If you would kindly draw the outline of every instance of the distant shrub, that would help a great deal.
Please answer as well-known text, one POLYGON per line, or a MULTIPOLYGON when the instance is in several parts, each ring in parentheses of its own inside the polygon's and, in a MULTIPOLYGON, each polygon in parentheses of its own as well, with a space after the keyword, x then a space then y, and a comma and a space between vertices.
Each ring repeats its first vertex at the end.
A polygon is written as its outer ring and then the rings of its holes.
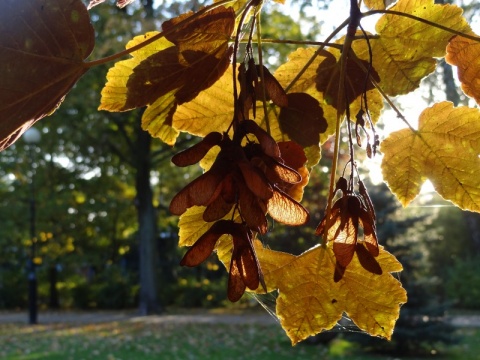
POLYGON ((27 305, 27 277, 24 271, 18 271, 18 269, 0 269, 0 308, 9 309, 25 308, 27 305))
POLYGON ((458 259, 454 264, 454 265, 447 269, 447 274, 445 284, 445 290, 447 298, 455 303, 455 307, 466 309, 480 309, 480 256, 477 256, 464 259, 458 259))
POLYGON ((128 274, 123 274, 121 270, 118 266, 109 266, 102 272, 96 275, 91 282, 84 281, 79 283, 72 289, 74 302, 74 307, 82 309, 90 309, 94 308, 103 309, 116 309, 131 308, 136 306, 138 291, 138 285, 136 285, 132 275, 128 274))

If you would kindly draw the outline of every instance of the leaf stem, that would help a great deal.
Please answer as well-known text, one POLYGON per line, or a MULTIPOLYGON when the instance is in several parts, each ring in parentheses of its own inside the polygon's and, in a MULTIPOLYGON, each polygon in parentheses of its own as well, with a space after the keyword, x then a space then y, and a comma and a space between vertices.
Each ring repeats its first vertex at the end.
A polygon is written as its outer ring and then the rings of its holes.
MULTIPOLYGON (((347 26, 347 30, 340 60, 340 72, 337 97, 337 104, 342 104, 346 101, 345 84, 347 59, 351 48, 351 45, 356 35, 356 30, 360 24, 361 14, 358 4, 356 0, 350 0, 350 15, 346 22, 342 23, 341 28, 347 26)), ((338 158, 340 146, 340 128, 342 116, 341 107, 337 109, 337 115, 335 133, 334 151, 330 178, 329 193, 325 217, 327 219, 324 234, 326 234, 322 239, 322 247, 326 247, 328 241, 327 236, 330 225, 330 217, 332 209, 333 200, 335 193, 334 191, 336 182, 336 173, 338 165, 338 158)), ((348 108, 348 102, 345 107, 348 108)))
MULTIPOLYGON (((416 131, 413 127, 404 116, 401 112, 395 105, 388 95, 384 92, 380 85, 370 73, 369 75, 369 79, 374 86, 380 93, 384 99, 388 104, 396 113, 398 118, 400 118, 407 126, 411 131, 416 132, 416 131)), ((352 58, 359 67, 360 67, 366 74, 368 70, 360 60, 355 56, 352 58)))
MULTIPOLYGON (((250 0, 247 4, 244 11, 243 11, 238 24, 235 36, 232 61, 233 85, 234 110, 234 118, 231 120, 234 125, 234 132, 239 121, 238 116, 238 100, 237 77, 237 57, 238 49, 240 42, 240 37, 242 32, 241 29, 245 21, 246 17, 249 12, 251 7, 254 0, 250 0)), ((251 41, 251 37, 249 37, 249 42, 251 41)))
POLYGON ((263 65, 262 41, 261 34, 261 25, 260 12, 257 12, 256 16, 257 34, 257 44, 258 56, 260 68, 260 76, 262 84, 262 93, 263 91, 262 98, 262 102, 264 113, 265 124, 267 133, 271 134, 270 124, 269 121, 267 105, 266 100, 266 93, 264 76, 263 65))
POLYGON ((340 44, 336 43, 332 43, 315 41, 309 41, 291 40, 269 39, 262 39, 262 43, 276 44, 280 44, 301 45, 306 45, 317 46, 330 47, 335 48, 339 50, 342 50, 343 46, 340 44))
POLYGON ((285 89, 287 93, 291 87, 297 82, 316 58, 329 42, 346 26, 350 23, 350 18, 347 18, 341 25, 330 34, 309 60, 304 66, 290 83, 285 89))

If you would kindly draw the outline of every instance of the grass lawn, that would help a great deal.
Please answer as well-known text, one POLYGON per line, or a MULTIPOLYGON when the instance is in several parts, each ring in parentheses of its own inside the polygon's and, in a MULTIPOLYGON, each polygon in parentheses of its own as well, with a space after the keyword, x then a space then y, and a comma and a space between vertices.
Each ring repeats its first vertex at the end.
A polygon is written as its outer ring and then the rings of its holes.
MULTIPOLYGON (((263 325, 191 324, 163 324, 135 319, 126 321, 84 325, 59 324, 30 326, 26 325, 0 324, 0 359, 9 360, 31 360, 35 359, 58 360, 84 360, 100 359, 104 360, 187 359, 247 359, 252 360, 261 359, 320 359, 397 360, 401 358, 365 354, 355 345, 339 338, 334 340, 329 346, 302 344, 292 347, 288 339, 281 328, 274 324, 263 325)), ((462 330, 465 337, 462 343, 450 349, 443 357, 437 356, 429 358, 468 360, 480 359, 480 330, 476 329, 462 330)))

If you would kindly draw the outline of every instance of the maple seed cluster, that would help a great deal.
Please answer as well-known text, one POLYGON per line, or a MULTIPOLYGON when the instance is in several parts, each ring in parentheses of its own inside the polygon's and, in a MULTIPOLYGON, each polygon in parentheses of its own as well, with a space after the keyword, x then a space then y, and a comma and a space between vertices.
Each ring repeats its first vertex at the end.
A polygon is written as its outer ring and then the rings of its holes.
POLYGON ((181 261, 181 265, 196 266, 203 262, 213 251, 217 242, 222 235, 230 235, 233 239, 233 248, 229 274, 228 297, 231 301, 237 301, 243 294, 246 287, 254 291, 261 284, 266 289, 253 245, 254 233, 265 234, 268 230, 267 213, 276 221, 293 225, 301 225, 307 223, 309 216, 307 210, 288 194, 290 187, 302 180, 301 175, 282 160, 279 146, 272 137, 252 120, 243 120, 237 125, 232 139, 225 133, 212 132, 194 146, 175 155, 171 160, 175 165, 183 167, 197 163, 215 146, 220 147, 220 151, 210 169, 182 189, 171 201, 170 210, 172 214, 180 215, 193 206, 204 206, 203 218, 204 222, 216 222, 197 241, 189 250, 181 261), (241 223, 235 221, 239 216, 241 223))
POLYGON ((316 230, 316 234, 325 237, 329 240, 333 239, 333 249, 336 260, 336 267, 334 275, 335 282, 338 282, 342 278, 346 268, 351 261, 355 253, 357 254, 359 261, 363 268, 372 273, 382 275, 382 270, 375 258, 379 255, 378 241, 377 239, 375 221, 376 217, 372 203, 365 186, 363 182, 359 180, 359 194, 356 194, 351 183, 349 184, 345 178, 341 177, 337 182, 336 186, 335 193, 340 190, 343 194, 335 203, 332 207, 329 218, 324 217, 316 230), (360 225, 363 229, 363 240, 358 239, 360 225))

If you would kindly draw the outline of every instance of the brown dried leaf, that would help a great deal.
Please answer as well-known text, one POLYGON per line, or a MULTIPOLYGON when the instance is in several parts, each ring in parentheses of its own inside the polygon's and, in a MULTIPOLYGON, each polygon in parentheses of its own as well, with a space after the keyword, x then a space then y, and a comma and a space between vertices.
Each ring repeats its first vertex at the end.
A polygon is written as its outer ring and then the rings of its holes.
POLYGON ((302 146, 307 147, 313 145, 318 145, 320 140, 320 134, 327 130, 327 123, 323 115, 323 111, 318 101, 311 96, 305 93, 288 93, 288 107, 281 108, 279 119, 280 129, 285 133, 293 140, 302 146))
MULTIPOLYGON (((466 95, 474 98, 478 105, 480 102, 480 84, 478 80, 480 76, 480 42, 458 36, 455 36, 449 43, 447 47, 447 52, 445 59, 449 64, 457 66, 458 77, 461 82, 462 89, 466 95)), ((472 31, 469 35, 476 35, 472 31)))
POLYGON ((0 65, 0 112, 2 116, 0 123, 0 151, 16 141, 21 134, 37 121, 55 111, 68 92, 82 75, 89 69, 83 63, 94 47, 94 31, 87 11, 81 0, 33 0, 27 1, 7 0, 2 2, 2 9, 0 13, 0 65))
MULTIPOLYGON (((342 113, 345 111, 345 98, 350 104, 365 92, 375 88, 369 77, 367 80, 367 74, 357 62, 358 61, 363 64, 363 69, 368 69, 369 66, 367 61, 357 59, 357 61, 353 58, 349 56, 346 63, 345 73, 345 87, 344 98, 342 98, 341 103, 338 102, 340 73, 341 69, 340 64, 332 53, 326 53, 328 54, 317 69, 316 86, 317 90, 323 93, 323 96, 326 102, 342 113)), ((370 76, 378 82, 380 79, 375 69, 370 68, 370 76)))

